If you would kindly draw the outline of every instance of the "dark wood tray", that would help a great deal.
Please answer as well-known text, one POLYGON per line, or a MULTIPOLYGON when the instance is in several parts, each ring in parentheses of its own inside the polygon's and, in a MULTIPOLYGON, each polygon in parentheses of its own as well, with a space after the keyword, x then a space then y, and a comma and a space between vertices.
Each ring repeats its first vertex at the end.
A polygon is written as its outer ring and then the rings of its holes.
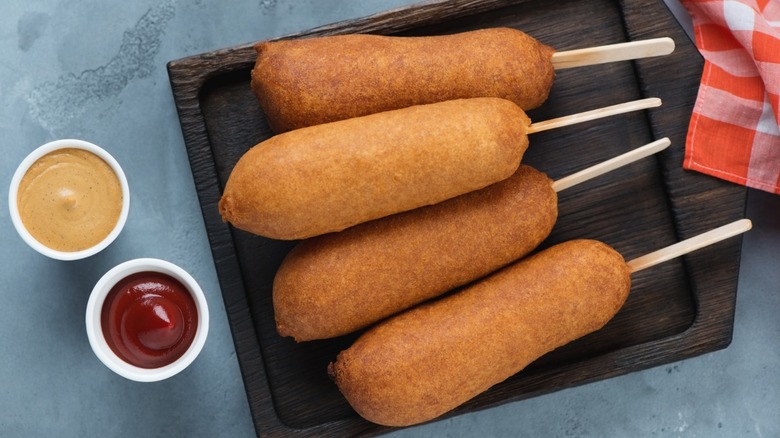
MULTIPOLYGON (((357 20, 338 23, 286 38, 355 32, 407 35, 443 34, 484 27, 509 26, 517 28, 560 50, 661 36, 673 37, 677 45, 675 53, 666 57, 559 71, 548 102, 528 114, 536 121, 644 97, 660 97, 665 102, 661 108, 533 135, 524 161, 548 173, 554 179, 662 137, 671 137, 671 149, 560 194, 560 219, 543 247, 573 238, 596 238, 608 243, 630 259, 744 216, 746 191, 741 187, 681 169, 685 138, 703 64, 701 57, 660 0, 567 0, 552 2, 541 0, 455 0, 408 7, 357 20)), ((380 433, 389 430, 369 423, 357 416, 327 377, 326 366, 355 336, 300 344, 280 337, 275 331, 271 300, 271 284, 276 269, 293 243, 255 237, 223 224, 216 208, 222 189, 235 162, 247 149, 272 135, 247 81, 256 56, 250 44, 169 62, 168 71, 250 405, 257 432, 264 435, 355 435, 380 433)), ((542 357, 528 368, 449 414, 456 415, 646 368, 722 348, 731 340, 741 240, 736 238, 634 275, 631 295, 623 309, 605 328, 542 357)))

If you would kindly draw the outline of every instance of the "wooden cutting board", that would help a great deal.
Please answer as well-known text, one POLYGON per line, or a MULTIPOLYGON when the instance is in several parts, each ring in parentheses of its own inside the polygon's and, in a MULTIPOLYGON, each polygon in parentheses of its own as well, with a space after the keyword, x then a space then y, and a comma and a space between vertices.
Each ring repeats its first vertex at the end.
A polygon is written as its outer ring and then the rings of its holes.
MULTIPOLYGON (((674 38, 677 47, 672 56, 559 71, 547 103, 528 114, 537 121, 645 97, 662 97, 663 107, 533 135, 524 161, 556 179, 665 136, 673 140, 669 150, 561 193, 558 222, 543 247, 574 238, 595 238, 610 244, 629 259, 745 216, 745 188, 682 169, 685 138, 704 60, 660 0, 568 0, 549 2, 542 0, 456 0, 429 3, 331 25, 284 38, 359 32, 400 35, 435 35, 496 26, 515 27, 560 50, 664 36, 674 38)), ((246 150, 272 135, 248 83, 256 54, 250 44, 169 62, 168 71, 257 434, 270 435, 349 435, 376 434, 389 430, 362 420, 350 407, 326 374, 326 365, 357 336, 297 344, 276 334, 271 301, 273 274, 293 244, 250 235, 223 223, 216 207, 231 169, 246 150)), ((631 294, 623 309, 605 328, 546 355, 525 370, 457 409, 452 416, 690 357, 727 346, 731 339, 741 242, 738 237, 634 275, 631 294)))

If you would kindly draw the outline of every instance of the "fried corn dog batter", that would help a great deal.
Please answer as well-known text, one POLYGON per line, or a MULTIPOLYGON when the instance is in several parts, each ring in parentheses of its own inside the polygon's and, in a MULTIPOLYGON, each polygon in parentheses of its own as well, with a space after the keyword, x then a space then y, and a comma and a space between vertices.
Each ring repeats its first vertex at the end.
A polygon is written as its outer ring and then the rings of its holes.
POLYGON ((605 244, 591 240, 578 240, 559 244, 501 270, 462 291, 434 302, 422 305, 382 322, 365 333, 349 348, 341 352, 328 369, 342 393, 357 412, 367 420, 387 426, 406 426, 434 419, 517 373, 542 355, 604 326, 619 310, 629 294, 631 282, 629 269, 620 254, 605 244))
POLYGON ((272 129, 279 133, 304 127, 417 105, 455 99, 477 97, 497 97, 510 100, 525 110, 536 108, 547 99, 554 77, 551 59, 554 50, 522 32, 511 28, 492 28, 441 36, 401 37, 357 34, 265 42, 255 45, 258 55, 251 77, 251 84, 272 129))
POLYGON ((528 145, 527 130, 531 123, 521 108, 507 100, 492 97, 456 100, 417 106, 305 128, 275 136, 253 147, 241 157, 230 175, 219 204, 222 219, 243 230, 274 239, 295 240, 341 230, 360 223, 442 201, 486 186, 509 177, 515 172, 528 145))

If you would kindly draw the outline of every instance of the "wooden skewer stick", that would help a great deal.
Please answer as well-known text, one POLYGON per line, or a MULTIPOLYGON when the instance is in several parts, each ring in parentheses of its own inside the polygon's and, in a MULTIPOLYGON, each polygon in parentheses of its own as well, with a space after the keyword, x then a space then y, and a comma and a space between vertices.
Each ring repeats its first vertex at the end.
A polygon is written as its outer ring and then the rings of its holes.
POLYGON ((721 241, 741 234, 751 229, 753 223, 748 219, 742 219, 736 221, 669 246, 660 250, 645 255, 632 260, 627 263, 631 272, 633 273, 656 265, 721 241))
POLYGON ((555 192, 559 192, 566 189, 636 161, 666 149, 672 143, 668 138, 663 138, 608 160, 554 181, 552 187, 555 192))
POLYGON ((555 70, 613 62, 667 55, 673 52, 675 48, 675 42, 670 38, 656 38, 588 48, 557 52, 552 55, 551 61, 555 70))
POLYGON ((571 125, 625 113, 661 106, 662 102, 660 98, 646 98, 588 111, 571 115, 534 123, 531 124, 527 131, 530 134, 571 125))

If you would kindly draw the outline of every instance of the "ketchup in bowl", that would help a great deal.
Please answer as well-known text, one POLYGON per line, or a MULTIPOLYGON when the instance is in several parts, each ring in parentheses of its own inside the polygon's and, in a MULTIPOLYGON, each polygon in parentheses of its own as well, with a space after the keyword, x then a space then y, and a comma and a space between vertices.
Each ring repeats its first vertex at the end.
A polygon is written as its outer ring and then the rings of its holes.
POLYGON ((186 287, 176 279, 164 273, 148 271, 132 274, 119 281, 109 292, 104 301, 101 312, 101 326, 106 343, 118 357, 130 364, 140 368, 158 368, 173 363, 185 353, 195 338, 198 324, 198 313, 195 301, 186 287))

